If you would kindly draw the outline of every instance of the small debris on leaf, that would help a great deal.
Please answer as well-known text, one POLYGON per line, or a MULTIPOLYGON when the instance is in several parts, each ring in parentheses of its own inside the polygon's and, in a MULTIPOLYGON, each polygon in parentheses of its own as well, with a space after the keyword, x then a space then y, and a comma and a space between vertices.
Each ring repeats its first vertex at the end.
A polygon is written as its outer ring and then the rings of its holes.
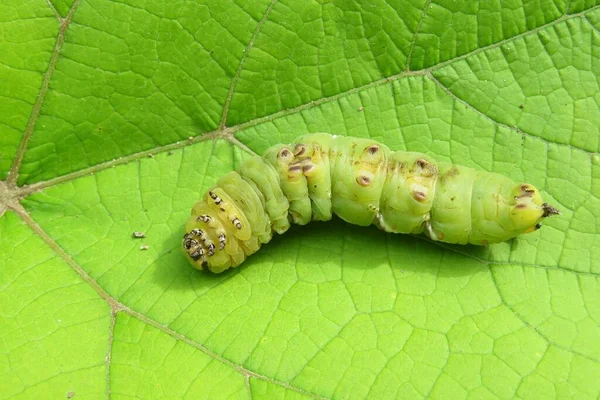
POLYGON ((149 246, 145 244, 144 244, 140 246, 140 250, 144 251, 149 249, 149 246))
POLYGON ((363 111, 364 110, 364 106, 363 108, 362 106, 358 108, 358 111, 363 111))
POLYGON ((75 393, 76 392, 71 391, 69 392, 68 392, 66 397, 68 398, 66 399, 70 399, 74 397, 75 393))
POLYGON ((144 232, 136 231, 135 232, 134 231, 132 235, 133 237, 134 238, 145 238, 146 236, 146 234, 144 232))

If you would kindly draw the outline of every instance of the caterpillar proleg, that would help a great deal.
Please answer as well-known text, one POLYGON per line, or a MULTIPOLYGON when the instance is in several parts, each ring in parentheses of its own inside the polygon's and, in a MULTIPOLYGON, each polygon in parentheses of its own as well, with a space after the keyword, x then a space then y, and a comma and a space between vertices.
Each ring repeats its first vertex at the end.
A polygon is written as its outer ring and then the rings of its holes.
POLYGON ((195 268, 219 273, 231 267, 237 266, 271 239, 273 232, 281 234, 288 230, 291 223, 303 225, 311 221, 328 221, 334 214, 352 224, 363 226, 373 224, 386 232, 424 234, 433 240, 447 243, 484 245, 502 242, 540 228, 544 218, 561 213, 557 209, 544 202, 538 190, 529 183, 516 183, 504 176, 435 160, 427 155, 415 152, 393 151, 374 140, 317 133, 303 136, 290 145, 279 144, 268 149, 263 157, 253 156, 237 170, 222 177, 193 208, 186 225, 183 246, 186 256, 195 268))

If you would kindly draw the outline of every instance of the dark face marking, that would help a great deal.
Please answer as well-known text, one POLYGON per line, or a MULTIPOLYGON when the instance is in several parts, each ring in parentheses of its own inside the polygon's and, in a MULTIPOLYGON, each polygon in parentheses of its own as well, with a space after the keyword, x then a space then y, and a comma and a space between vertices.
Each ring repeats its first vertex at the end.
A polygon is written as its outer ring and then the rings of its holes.
POLYGON ((190 238, 189 236, 185 238, 183 244, 185 249, 188 250, 189 250, 196 247, 200 247, 200 243, 195 239, 190 238))
POLYGON ((198 237, 202 237, 204 233, 202 230, 196 228, 191 231, 190 234, 198 237))
POLYGON ((195 261, 197 261, 202 258, 202 257, 204 254, 204 250, 201 248, 189 253, 190 257, 195 261))

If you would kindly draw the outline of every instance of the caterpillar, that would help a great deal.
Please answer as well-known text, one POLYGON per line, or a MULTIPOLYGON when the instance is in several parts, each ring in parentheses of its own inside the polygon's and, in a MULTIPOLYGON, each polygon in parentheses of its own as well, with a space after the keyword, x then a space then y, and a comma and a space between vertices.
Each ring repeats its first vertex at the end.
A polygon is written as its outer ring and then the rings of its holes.
POLYGON ((501 175, 443 162, 437 162, 428 155, 416 152, 394 151, 374 140, 317 133, 299 137, 293 145, 278 144, 268 149, 262 157, 254 156, 243 163, 239 169, 225 175, 195 204, 185 227, 182 247, 193 267, 218 273, 237 266, 271 240, 273 232, 284 234, 292 224, 304 225, 311 221, 328 221, 334 214, 349 223, 361 226, 375 225, 386 232, 427 235, 430 239, 447 243, 484 245, 506 241, 519 235, 539 229, 544 218, 560 213, 558 209, 544 202, 538 190, 528 183, 518 184, 501 175))

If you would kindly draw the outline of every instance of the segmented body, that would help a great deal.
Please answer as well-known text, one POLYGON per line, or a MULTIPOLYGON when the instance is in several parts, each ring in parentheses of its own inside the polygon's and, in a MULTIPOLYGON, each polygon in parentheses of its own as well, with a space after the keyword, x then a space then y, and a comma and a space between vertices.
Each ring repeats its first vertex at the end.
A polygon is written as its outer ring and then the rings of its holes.
POLYGON ((485 245, 504 241, 539 228, 542 219, 559 211, 542 201, 540 193, 530 184, 518 184, 501 175, 434 160, 423 153, 395 151, 373 140, 317 133, 299 137, 293 145, 276 145, 267 150, 263 157, 254 157, 245 162, 239 169, 222 177, 194 207, 187 223, 183 243, 185 253, 194 267, 218 273, 238 265, 271 239, 273 232, 284 233, 292 223, 303 225, 311 221, 328 221, 335 214, 347 222, 362 226, 373 224, 388 232, 418 234, 423 233, 435 240, 449 243, 485 245))

